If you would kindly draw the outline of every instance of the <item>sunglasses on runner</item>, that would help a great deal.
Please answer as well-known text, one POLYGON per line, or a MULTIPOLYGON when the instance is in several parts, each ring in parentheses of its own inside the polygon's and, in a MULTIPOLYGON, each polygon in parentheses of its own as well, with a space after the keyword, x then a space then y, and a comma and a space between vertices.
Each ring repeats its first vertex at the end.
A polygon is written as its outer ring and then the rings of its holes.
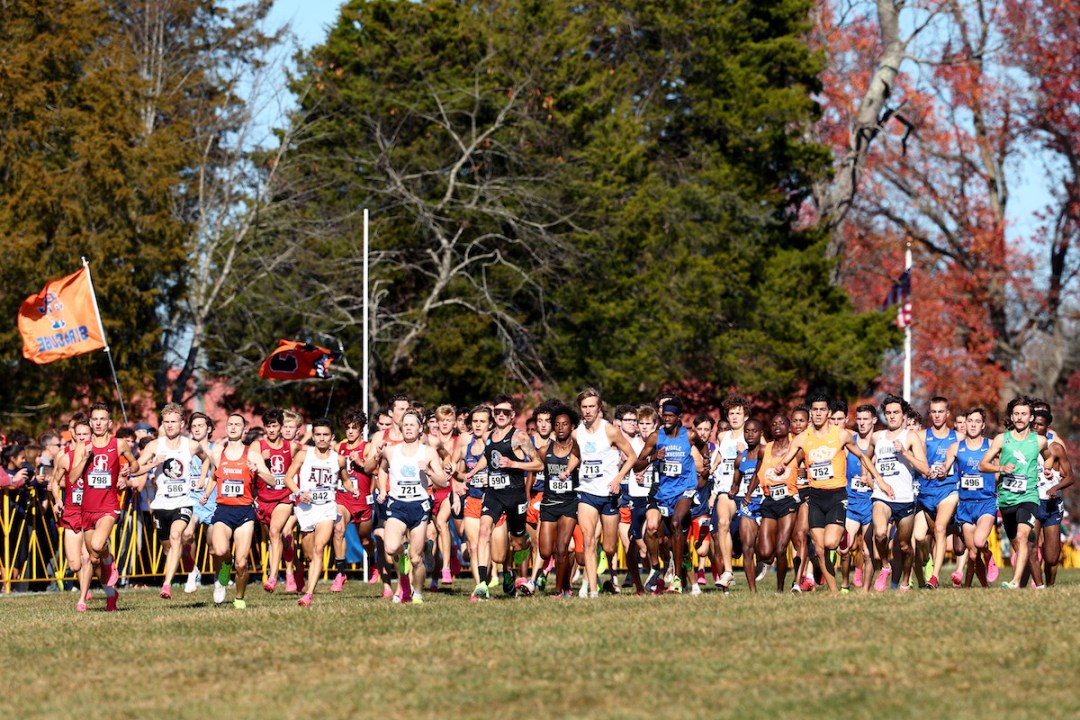
POLYGON ((494 408, 493 414, 498 415, 511 415, 513 412, 513 410, 508 408, 494 408))

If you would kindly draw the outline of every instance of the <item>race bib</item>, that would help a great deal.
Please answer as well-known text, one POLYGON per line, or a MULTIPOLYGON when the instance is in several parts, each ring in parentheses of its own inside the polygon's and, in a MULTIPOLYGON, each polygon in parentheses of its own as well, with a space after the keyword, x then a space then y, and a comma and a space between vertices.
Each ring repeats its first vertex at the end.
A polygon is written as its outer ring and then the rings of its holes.
POLYGON ((371 494, 369 494, 364 497, 364 500, 365 504, 369 505, 369 506, 373 504, 375 500, 374 501, 374 496, 371 494))
POLYGON ((164 484, 162 494, 167 498, 178 498, 186 495, 186 488, 184 482, 169 482, 164 484))
POLYGON ((735 464, 734 459, 721 459, 717 465, 716 474, 718 477, 730 479, 734 474, 735 464))
POLYGON ((819 481, 829 480, 834 477, 833 468, 831 461, 814 462, 810 466, 810 476, 812 480, 819 481))
POLYGON ((528 503, 522 503, 517 505, 517 512, 519 515, 523 515, 527 513, 528 507, 528 503))
POLYGON ((662 517, 669 517, 671 514, 671 508, 665 505, 661 504, 658 508, 662 517))
POLYGON ((335 499, 334 494, 328 489, 312 490, 309 493, 311 499, 309 504, 318 505, 326 504, 335 499))
POLYGON ((593 480, 601 477, 602 473, 602 465, 600 460, 590 460, 583 463, 580 469, 580 476, 583 481, 593 480))
POLYGON ((492 489, 502 489, 508 487, 510 484, 510 477, 506 473, 496 472, 491 472, 488 477, 488 487, 492 489))
POLYGON ((244 491, 244 484, 240 481, 223 481, 221 485, 221 495, 224 497, 236 498, 242 496, 244 491))
POLYGON ((971 491, 978 491, 984 488, 983 476, 980 474, 966 474, 961 476, 960 481, 960 485, 961 489, 971 491))
POLYGON ((190 477, 188 484, 188 488, 190 492, 194 493, 199 491, 198 484, 198 477, 190 477))
POLYGON ((431 509, 431 503, 430 499, 425 499, 421 504, 421 508, 424 513, 429 513, 431 509))
POLYGON ((679 460, 669 460, 665 459, 662 464, 662 475, 669 477, 676 477, 682 474, 682 462, 679 460))
POLYGON ((81 506, 83 497, 83 489, 79 488, 73 490, 71 494, 71 499, 70 504, 72 505, 81 506))
POLYGON ((788 487, 785 483, 780 485, 773 485, 769 487, 769 497, 774 501, 780 501, 789 497, 788 487))
POLYGON ((889 458, 885 459, 878 459, 876 463, 879 474, 885 477, 894 477, 899 475, 899 469, 898 464, 895 458, 889 458))
POLYGON ((572 491, 572 479, 567 479, 553 478, 549 480, 549 488, 552 493, 561 494, 565 494, 572 491))
POLYGON ((410 501, 421 500, 424 494, 419 484, 404 484, 399 485, 397 495, 399 499, 410 501))
POLYGON ((944 469, 945 467, 944 462, 936 462, 930 465, 930 474, 936 476, 940 473, 944 477, 944 469))
POLYGON ((285 485, 285 476, 276 474, 273 475, 274 483, 274 489, 279 490, 284 489, 285 485))
POLYGON ((655 470, 650 465, 639 477, 641 480, 641 487, 646 488, 651 488, 655 478, 655 470))
POLYGON ((112 482, 112 478, 110 473, 90 473, 87 477, 87 487, 95 489, 110 489, 112 482))
POLYGON ((1020 494, 1024 493, 1027 489, 1028 479, 1026 475, 1020 474, 1001 474, 1002 485, 1002 489, 1011 493, 1020 494))
POLYGON ((471 487, 477 488, 481 488, 485 486, 488 476, 487 470, 485 470, 478 472, 472 476, 469 483, 471 487))
POLYGON ((862 476, 857 476, 852 479, 851 487, 853 492, 863 494, 872 493, 873 489, 869 483, 865 482, 862 476))

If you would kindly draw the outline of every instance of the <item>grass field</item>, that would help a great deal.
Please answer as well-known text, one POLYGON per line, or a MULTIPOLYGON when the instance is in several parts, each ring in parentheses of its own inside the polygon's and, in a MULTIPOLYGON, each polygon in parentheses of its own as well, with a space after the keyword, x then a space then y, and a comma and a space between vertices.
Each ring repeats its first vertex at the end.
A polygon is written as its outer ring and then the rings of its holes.
POLYGON ((311 608, 297 608, 294 596, 251 588, 246 612, 212 604, 209 587, 166 603, 149 590, 121 592, 120 613, 105 614, 100 591, 86 614, 75 614, 72 593, 36 594, 0 598, 0 644, 6 689, 0 692, 0 717, 338 718, 515 717, 899 717, 1079 717, 1080 703, 1075 677, 1080 665, 1080 638, 1074 609, 1080 604, 1080 571, 1061 571, 1059 587, 1048 591, 922 591, 864 596, 748 594, 743 583, 729 596, 606 597, 595 600, 503 599, 497 588, 491 603, 469 604, 470 583, 458 582, 451 593, 427 594, 424 606, 398 606, 377 598, 375 587, 351 580, 341 595, 331 595, 325 583, 311 608))

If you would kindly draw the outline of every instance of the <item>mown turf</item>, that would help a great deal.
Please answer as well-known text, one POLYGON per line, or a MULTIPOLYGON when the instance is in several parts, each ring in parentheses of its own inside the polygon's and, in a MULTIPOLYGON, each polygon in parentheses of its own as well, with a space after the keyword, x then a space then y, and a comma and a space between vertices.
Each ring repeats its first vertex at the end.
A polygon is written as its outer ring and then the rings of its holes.
POLYGON ((711 591, 700 597, 610 597, 591 600, 515 599, 469 604, 466 583, 459 582, 451 594, 428 595, 424 606, 397 606, 375 597, 375 588, 352 580, 341 595, 331 595, 325 583, 311 608, 297 608, 294 596, 251 588, 247 611, 212 606, 209 587, 166 603, 150 591, 123 591, 118 614, 104 614, 100 591, 86 614, 75 614, 73 594, 39 594, 0 598, 0 645, 7 690, 0 692, 0 717, 306 717, 746 717, 1080 717, 1074 670, 1080 667, 1080 639, 1073 609, 1080 601, 1080 571, 1062 571, 1059 587, 1048 591, 921 591, 875 595, 750 595, 743 584, 728 598, 711 591))

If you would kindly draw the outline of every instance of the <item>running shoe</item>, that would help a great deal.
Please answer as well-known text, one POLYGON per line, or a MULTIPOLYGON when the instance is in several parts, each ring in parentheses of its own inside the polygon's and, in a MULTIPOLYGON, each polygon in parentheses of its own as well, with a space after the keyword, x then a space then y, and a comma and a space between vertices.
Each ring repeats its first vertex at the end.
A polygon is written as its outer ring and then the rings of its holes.
POLYGON ((939 585, 939 581, 937 576, 931 575, 927 581, 924 587, 929 590, 934 590, 938 589, 939 585))
POLYGON ((931 555, 927 560, 923 567, 923 573, 924 577, 929 577, 933 575, 933 559, 931 555))
POLYGON ((226 586, 223 585, 215 580, 213 595, 213 600, 215 604, 222 604, 226 598, 226 586))
POLYGON ((337 573, 331 587, 330 591, 336 593, 341 593, 347 579, 345 573, 337 573))
POLYGON ((703 569, 698 569, 696 576, 696 585, 705 585, 706 581, 705 573, 703 569))
POLYGON ((263 588, 266 592, 271 593, 275 591, 277 580, 276 576, 270 576, 263 584, 263 588))
POLYGON ((656 588, 657 583, 660 579, 658 569, 653 568, 646 581, 644 587, 647 592, 654 592, 656 588))
POLYGON ((862 571, 861 567, 857 567, 854 572, 853 581, 853 585, 856 587, 862 587, 863 582, 862 571))
POLYGON ((906 585, 902 585, 897 589, 901 592, 910 592, 912 588, 910 584, 906 585))
POLYGON ((512 572, 503 572, 502 579, 502 589, 504 594, 509 595, 513 594, 515 581, 512 572))
POLYGON ((734 577, 733 573, 729 571, 724 571, 720 576, 718 580, 717 585, 726 590, 729 589, 734 577))
POLYGON ((441 576, 439 582, 443 585, 451 585, 453 582, 453 575, 449 568, 442 568, 441 576))
POLYGON ((536 590, 542 593, 546 587, 547 577, 547 573, 542 573, 536 578, 535 584, 536 590))
POLYGON ((411 602, 413 604, 423 604, 424 602, 423 597, 421 592, 416 591, 412 593, 411 602))
POLYGON ((393 590, 390 586, 384 586, 382 594, 382 599, 390 598, 394 597, 395 594, 393 590))
POLYGON ((479 583, 474 589, 470 598, 470 600, 474 602, 479 601, 486 601, 490 599, 489 591, 486 583, 479 583))
POLYGON ((634 578, 633 573, 628 569, 623 579, 622 584, 627 587, 631 587, 634 582, 634 578))
POLYGON ((606 553, 600 551, 597 563, 597 576, 604 574, 608 568, 608 563, 606 553))
POLYGON ((682 594, 683 591, 681 579, 677 576, 674 576, 672 582, 670 586, 666 592, 674 594, 682 594))
POLYGON ((791 592, 794 594, 801 594, 802 591, 799 584, 797 583, 793 583, 791 587, 791 592))
POLYGON ((599 595, 598 591, 590 591, 589 595, 588 596, 589 599, 595 599, 599 597, 599 595))
POLYGON ((756 580, 760 582, 765 578, 767 574, 770 566, 762 562, 757 562, 757 569, 756 580))
POLYGON ((659 577, 655 585, 654 595, 659 596, 663 595, 665 592, 666 583, 663 577, 659 577))
POLYGON ((391 597, 392 603, 396 604, 400 604, 402 601, 402 597, 400 592, 395 592, 391 597))
POLYGON ((91 599, 91 591, 88 589, 85 594, 84 599, 85 601, 89 602, 91 599))
POLYGON ((958 588, 962 586, 963 578, 959 571, 955 571, 957 572, 952 573, 950 577, 951 583, 953 588, 958 588))
POLYGON ((172 600, 171 586, 167 585, 163 585, 159 594, 160 599, 172 600))
POLYGON ((891 566, 884 566, 878 573, 874 582, 873 589, 877 592, 883 592, 888 584, 891 573, 891 566))
POLYGON ((201 572, 196 568, 191 571, 188 575, 184 587, 184 592, 188 594, 196 592, 201 581, 201 572))
POLYGON ((296 593, 298 589, 296 579, 296 573, 286 573, 286 592, 291 594, 296 593))
POLYGON ((515 583, 515 589, 517 593, 530 598, 535 592, 535 585, 530 579, 520 578, 515 583))
POLYGON ((379 574, 378 569, 372 569, 372 571, 368 581, 368 583, 373 585, 378 583, 380 578, 379 574))
POLYGON ((241 598, 236 598, 233 602, 233 607, 238 610, 245 610, 247 606, 245 600, 241 598))
POLYGON ((587 580, 586 582, 582 582, 579 592, 579 598, 586 599, 589 595, 589 588, 587 580))
POLYGON ((815 588, 815 583, 810 577, 804 576, 800 581, 799 585, 801 590, 804 592, 812 592, 815 588))
POLYGON ((613 583, 610 579, 604 581, 601 587, 602 592, 605 594, 619 594, 619 590, 613 583))
POLYGON ((461 564, 456 552, 452 556, 450 562, 450 572, 452 577, 456 577, 460 575, 461 569, 461 564))
POLYGON ((117 564, 114 559, 113 563, 110 564, 110 574, 107 581, 107 586, 111 587, 115 587, 119 579, 119 574, 117 564))
POLYGON ((691 584, 690 591, 690 596, 698 596, 702 595, 701 585, 695 582, 691 584))
POLYGON ((106 600, 105 612, 115 612, 118 610, 117 605, 118 597, 118 593, 114 590, 111 595, 107 595, 106 600))
POLYGON ((87 611, 87 604, 83 601, 79 601, 76 606, 76 611, 81 613, 87 611))
POLYGON ((1019 589, 1019 584, 1014 582, 1007 581, 1003 581, 1001 584, 1002 589, 1009 590, 1015 590, 1019 589))
POLYGON ((987 571, 986 573, 988 582, 996 582, 999 576, 999 570, 994 559, 993 555, 991 555, 987 564, 987 571))
POLYGON ((846 586, 841 586, 839 589, 839 593, 842 594, 849 594, 850 592, 850 588, 846 586))
POLYGON ((1031 589, 1036 590, 1046 590, 1047 586, 1044 584, 1040 585, 1030 585, 1031 589))
POLYGON ((297 602, 298 606, 307 607, 311 605, 313 598, 311 593, 306 593, 301 595, 297 602))

